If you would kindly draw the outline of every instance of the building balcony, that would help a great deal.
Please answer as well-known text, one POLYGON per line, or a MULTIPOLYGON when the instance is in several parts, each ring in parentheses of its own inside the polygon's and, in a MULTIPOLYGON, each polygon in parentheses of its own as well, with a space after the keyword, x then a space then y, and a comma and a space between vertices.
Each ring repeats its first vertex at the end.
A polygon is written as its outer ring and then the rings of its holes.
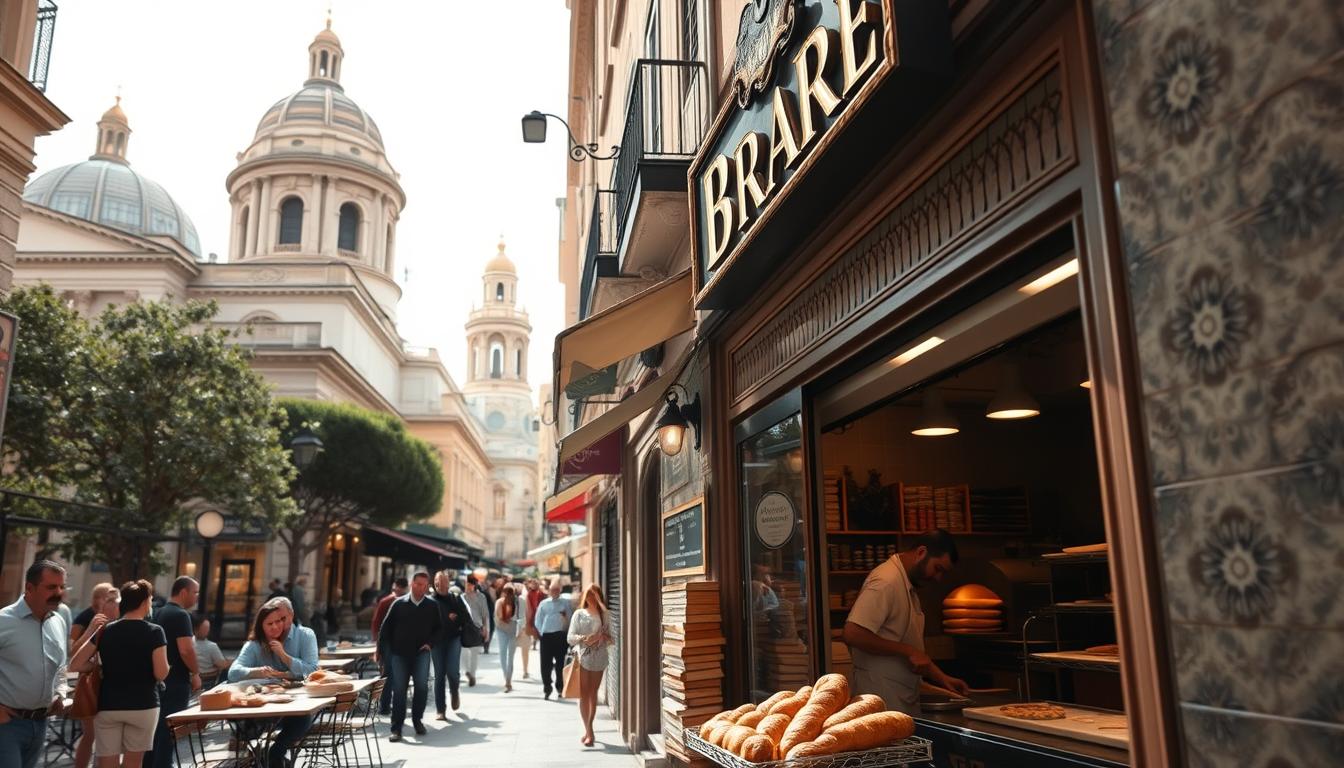
POLYGON ((56 3, 52 0, 37 0, 36 24, 29 70, 29 81, 40 90, 46 92, 56 18, 58 10, 56 3))
POLYGON ((617 247, 617 193, 613 190, 596 190, 588 231, 587 242, 581 277, 579 301, 579 318, 585 320, 595 309, 595 296, 598 278, 615 276, 619 274, 617 247))
POLYGON ((252 322, 217 322, 212 324, 214 328, 223 329, 235 334, 234 341, 237 345, 254 349, 315 349, 321 347, 321 323, 307 322, 256 321, 252 322))
POLYGON ((710 118, 707 68, 703 62, 643 58, 637 62, 629 96, 625 125, 611 183, 616 199, 616 248, 619 274, 637 276, 647 268, 665 274, 676 266, 668 262, 688 232, 687 173, 710 118))

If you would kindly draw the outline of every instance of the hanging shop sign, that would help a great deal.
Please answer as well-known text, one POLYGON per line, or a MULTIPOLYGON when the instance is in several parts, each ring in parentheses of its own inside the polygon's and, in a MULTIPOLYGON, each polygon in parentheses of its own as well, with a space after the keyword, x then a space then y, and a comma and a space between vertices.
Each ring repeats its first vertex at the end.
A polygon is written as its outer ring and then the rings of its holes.
POLYGON ((662 576, 667 577, 704 574, 706 569, 704 501, 701 497, 662 514, 662 576))
POLYGON ((754 522, 756 534, 761 543, 768 548, 775 549, 781 547, 791 539, 795 531, 797 516, 796 510, 791 500, 784 493, 770 492, 763 495, 757 504, 754 516, 754 522))
POLYGON ((695 284, 699 308, 729 308, 739 304, 798 242, 832 212, 825 202, 839 199, 924 114, 949 77, 952 45, 947 3, 912 0, 754 0, 745 5, 739 23, 730 97, 725 101, 687 175, 692 212, 695 284))

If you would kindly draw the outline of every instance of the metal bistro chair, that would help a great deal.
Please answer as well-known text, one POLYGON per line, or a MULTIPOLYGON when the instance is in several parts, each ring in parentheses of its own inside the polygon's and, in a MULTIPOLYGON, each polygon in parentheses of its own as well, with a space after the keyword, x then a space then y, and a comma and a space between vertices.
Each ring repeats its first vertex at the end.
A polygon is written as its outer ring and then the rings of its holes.
POLYGON ((356 707, 356 714, 347 722, 348 737, 352 743, 352 751, 356 752, 356 765, 360 765, 359 756, 353 743, 357 736, 363 736, 365 748, 364 752, 369 756, 369 766, 383 766, 383 760, 377 730, 379 699, 388 680, 384 677, 377 680, 360 694, 360 701, 356 707), (375 749, 377 753, 377 761, 374 762, 375 749))
POLYGON ((193 721, 179 723, 171 726, 175 752, 179 765, 195 768, 255 768, 259 764, 251 750, 243 749, 233 752, 226 749, 209 750, 205 741, 207 722, 193 721), (185 745, 187 754, 182 753, 185 745))
POLYGON ((336 695, 333 706, 323 710, 314 724, 294 748, 293 753, 301 757, 306 765, 323 764, 334 766, 351 766, 347 749, 351 732, 349 726, 359 694, 353 691, 336 695))

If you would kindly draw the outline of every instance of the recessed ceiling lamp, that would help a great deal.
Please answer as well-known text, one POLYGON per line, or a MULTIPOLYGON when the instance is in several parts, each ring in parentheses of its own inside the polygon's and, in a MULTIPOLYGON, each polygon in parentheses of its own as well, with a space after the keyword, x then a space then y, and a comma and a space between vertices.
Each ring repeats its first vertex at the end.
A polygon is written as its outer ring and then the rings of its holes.
POLYGON ((937 336, 932 336, 891 359, 891 363, 896 366, 904 365, 919 356, 942 344, 945 340, 937 336))
POLYGON ((1019 292, 1030 296, 1038 294, 1059 283, 1077 274, 1079 270, 1079 261, 1075 258, 1052 270, 1019 288, 1019 292))
POLYGON ((936 437, 954 435, 960 431, 958 420, 946 409, 940 390, 931 387, 923 396, 923 405, 921 417, 912 431, 913 435, 925 437, 936 437))
POLYGON ((1000 387, 986 409, 986 416, 991 419, 1008 420, 1031 418, 1040 415, 1040 405, 1026 390, 1022 383, 1020 370, 1016 362, 1006 362, 1004 366, 1004 377, 1000 387))

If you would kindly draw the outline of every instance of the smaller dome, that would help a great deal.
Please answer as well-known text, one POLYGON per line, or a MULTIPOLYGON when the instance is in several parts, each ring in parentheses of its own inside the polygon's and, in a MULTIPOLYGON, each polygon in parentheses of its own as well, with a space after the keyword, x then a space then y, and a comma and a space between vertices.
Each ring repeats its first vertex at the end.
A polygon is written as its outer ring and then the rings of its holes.
POLYGON ((338 37, 332 30, 332 20, 329 15, 327 19, 325 28, 316 35, 314 42, 328 42, 340 47, 340 41, 338 37))
POLYGON ((505 253, 505 243, 501 240, 497 246, 498 252, 486 265, 486 272, 506 272, 512 274, 516 274, 516 269, 514 264, 505 253))
POLYGON ((101 121, 115 121, 128 124, 128 119, 125 113, 120 106, 121 97, 117 95, 115 104, 105 112, 101 117, 101 121))

